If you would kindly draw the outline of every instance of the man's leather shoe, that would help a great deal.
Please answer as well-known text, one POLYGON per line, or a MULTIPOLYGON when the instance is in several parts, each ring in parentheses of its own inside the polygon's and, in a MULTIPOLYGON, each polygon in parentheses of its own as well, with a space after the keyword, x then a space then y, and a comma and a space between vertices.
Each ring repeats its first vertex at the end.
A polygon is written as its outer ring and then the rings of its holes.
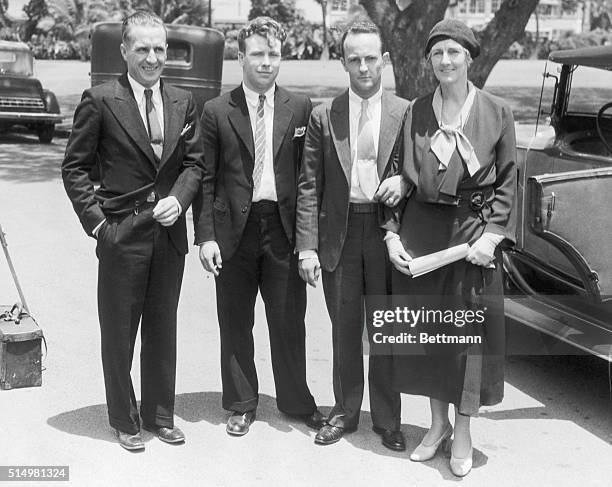
POLYGON ((177 427, 170 428, 166 427, 162 427, 155 425, 151 425, 143 424, 143 428, 157 435, 160 440, 172 444, 177 443, 181 443, 185 441, 185 436, 181 429, 177 427))
POLYGON ((250 426, 255 419, 255 410, 254 410, 243 413, 235 412, 232 413, 227 422, 226 430, 228 434, 235 436, 242 436, 248 433, 250 426))
POLYGON ((136 450, 141 450, 145 448, 145 445, 140 433, 132 434, 123 432, 117 429, 116 432, 120 446, 127 450, 133 451, 136 450))
POLYGON ((311 414, 302 416, 303 422, 304 420, 305 425, 312 429, 319 430, 326 425, 326 419, 317 409, 311 414))
POLYGON ((406 446, 404 436, 400 430, 395 430, 395 431, 384 429, 373 425, 373 431, 378 434, 382 436, 382 444, 387 448, 396 451, 406 451, 406 446))
POLYGON ((329 445, 337 442, 343 437, 344 433, 348 433, 356 430, 356 428, 347 428, 326 424, 319 431, 316 435, 314 442, 320 445, 329 445))

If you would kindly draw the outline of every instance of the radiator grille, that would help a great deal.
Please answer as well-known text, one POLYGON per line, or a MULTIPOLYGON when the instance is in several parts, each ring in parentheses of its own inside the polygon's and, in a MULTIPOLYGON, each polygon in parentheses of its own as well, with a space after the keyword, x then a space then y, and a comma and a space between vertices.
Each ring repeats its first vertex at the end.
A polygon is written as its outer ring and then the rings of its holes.
POLYGON ((44 105, 43 101, 39 98, 23 97, 14 97, 0 96, 0 109, 37 109, 44 110, 44 105))

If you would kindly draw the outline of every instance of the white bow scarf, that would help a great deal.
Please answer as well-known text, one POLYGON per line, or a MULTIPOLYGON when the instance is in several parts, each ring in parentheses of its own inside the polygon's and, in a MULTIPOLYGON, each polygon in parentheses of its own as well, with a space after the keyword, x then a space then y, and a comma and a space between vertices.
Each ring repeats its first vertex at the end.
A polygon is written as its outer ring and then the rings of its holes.
POLYGON ((474 175, 480 167, 478 159, 472 145, 463 130, 468 119, 475 97, 476 91, 472 83, 468 81, 468 94, 463 106, 455 123, 451 124, 444 124, 442 121, 442 99, 440 87, 437 87, 432 100, 432 106, 439 128, 432 137, 430 146, 432 151, 436 156, 439 162, 439 170, 446 170, 452 155, 456 149, 466 165, 470 176, 474 175))

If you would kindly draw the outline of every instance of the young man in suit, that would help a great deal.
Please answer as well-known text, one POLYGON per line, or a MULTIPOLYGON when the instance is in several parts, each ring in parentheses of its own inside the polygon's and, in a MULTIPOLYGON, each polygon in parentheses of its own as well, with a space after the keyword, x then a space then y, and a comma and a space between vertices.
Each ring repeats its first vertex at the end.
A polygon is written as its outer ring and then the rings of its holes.
POLYGON ((258 383, 254 360, 253 328, 255 299, 259 290, 264 301, 269 332, 272 364, 279 411, 298 418, 317 430, 324 422, 306 383, 305 328, 306 289, 297 271, 297 255, 293 253, 297 180, 305 130, 312 104, 307 97, 293 94, 276 85, 285 33, 277 21, 262 16, 253 20, 240 31, 238 60, 243 70, 243 83, 236 89, 205 104, 202 120, 207 176, 203 179, 201 197, 193 204, 197 243, 201 245, 200 258, 205 269, 216 276, 217 309, 221 339, 222 405, 231 412, 226 429, 229 435, 245 435, 255 418, 258 401, 258 383))
POLYGON ((138 11, 123 21, 121 53, 127 65, 127 72, 118 79, 86 90, 75 112, 73 129, 67 145, 62 171, 65 188, 87 234, 96 238, 99 262, 98 283, 98 301, 103 367, 110 424, 116 429, 120 445, 129 450, 144 449, 144 443, 140 434, 140 417, 144 427, 166 442, 181 443, 185 437, 173 420, 176 361, 176 316, 185 258, 188 249, 185 213, 199 189, 203 171, 203 150, 195 102, 190 94, 160 81, 166 58, 166 30, 161 19, 154 14, 138 11), (140 322, 141 326, 141 405, 139 414, 130 374, 135 341, 140 322), (88 175, 97 163, 100 169, 100 186, 96 191, 88 175))
MULTIPOLYGON (((379 218, 380 202, 393 207, 405 195, 407 187, 398 173, 397 147, 409 102, 382 90, 381 80, 383 69, 389 60, 389 54, 382 52, 382 43, 377 26, 368 22, 360 22, 349 26, 342 38, 342 63, 349 76, 350 88, 327 104, 320 105, 313 110, 308 127, 299 182, 296 230, 296 249, 300 254, 299 271, 304 280, 314 287, 322 268, 324 293, 332 325, 333 343, 333 384, 336 403, 329 416, 327 423, 314 438, 316 443, 326 445, 338 441, 345 433, 357 429, 364 387, 362 350, 363 308, 363 295, 385 295, 389 293, 390 269, 379 218)), ((370 354, 369 363, 369 385, 371 412, 375 432, 381 434, 384 446, 394 450, 405 450, 405 442, 400 429, 400 395, 391 389, 391 356, 370 354)))

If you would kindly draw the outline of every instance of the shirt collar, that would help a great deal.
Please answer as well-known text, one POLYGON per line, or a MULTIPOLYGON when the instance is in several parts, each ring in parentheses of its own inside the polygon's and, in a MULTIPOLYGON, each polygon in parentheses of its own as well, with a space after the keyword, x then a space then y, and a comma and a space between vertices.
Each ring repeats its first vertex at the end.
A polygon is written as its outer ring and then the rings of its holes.
MULTIPOLYGON (((242 87, 244 92, 247 103, 252 106, 257 107, 259 103, 259 93, 256 92, 247 87, 243 82, 242 87)), ((266 104, 271 107, 275 106, 274 105, 274 96, 276 88, 276 83, 263 94, 266 96, 266 104)))
MULTIPOLYGON (((383 91, 382 82, 379 90, 373 95, 367 99, 368 101, 368 106, 370 107, 375 104, 381 101, 383 91)), ((361 106, 361 104, 364 99, 357 95, 349 86, 349 101, 358 105, 361 106)))
MULTIPOLYGON (((141 104, 144 99, 144 95, 145 87, 138 82, 128 73, 127 76, 135 98, 138 104, 141 104)), ((152 99, 158 99, 161 97, 160 86, 160 82, 159 80, 150 88, 153 92, 152 99)))

